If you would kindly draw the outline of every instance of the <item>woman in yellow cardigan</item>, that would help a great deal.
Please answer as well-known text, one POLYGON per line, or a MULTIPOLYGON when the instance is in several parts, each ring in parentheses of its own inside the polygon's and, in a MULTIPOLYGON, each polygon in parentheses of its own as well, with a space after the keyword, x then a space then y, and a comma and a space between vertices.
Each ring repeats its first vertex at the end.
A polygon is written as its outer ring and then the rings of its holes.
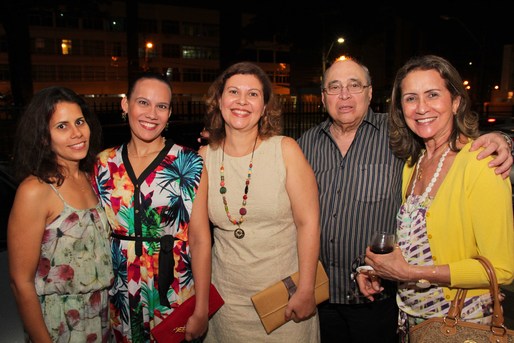
POLYGON ((488 278, 482 265, 472 257, 479 255, 487 257, 493 264, 500 284, 512 283, 514 272, 514 239, 511 180, 498 177, 488 165, 490 159, 476 160, 477 151, 469 152, 470 143, 479 135, 477 116, 471 112, 471 103, 458 72, 448 61, 438 56, 427 55, 410 59, 397 73, 393 89, 390 111, 390 145, 395 154, 407 161, 403 174, 403 203, 397 215, 397 248, 391 253, 382 255, 374 254, 367 248, 365 262, 374 268, 369 274, 361 273, 357 278, 362 295, 373 301, 373 295, 381 291, 379 278, 399 281, 397 299, 402 321, 406 326, 416 324, 430 317, 441 317, 446 314, 458 287, 469 289, 462 314, 463 320, 487 324, 491 323, 492 303, 488 288, 488 278))

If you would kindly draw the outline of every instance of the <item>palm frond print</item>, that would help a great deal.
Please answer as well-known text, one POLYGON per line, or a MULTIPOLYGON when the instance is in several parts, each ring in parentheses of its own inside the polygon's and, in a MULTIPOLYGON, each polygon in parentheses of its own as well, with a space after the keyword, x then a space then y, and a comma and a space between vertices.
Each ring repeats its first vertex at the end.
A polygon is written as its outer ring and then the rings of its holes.
POLYGON ((180 223, 189 222, 189 212, 185 203, 191 204, 195 196, 195 190, 198 188, 203 162, 200 156, 192 150, 186 149, 179 152, 176 159, 172 161, 166 160, 162 163, 169 163, 157 177, 159 181, 158 186, 162 189, 166 188, 169 192, 169 207, 162 215, 164 220, 168 223, 177 221, 180 223))

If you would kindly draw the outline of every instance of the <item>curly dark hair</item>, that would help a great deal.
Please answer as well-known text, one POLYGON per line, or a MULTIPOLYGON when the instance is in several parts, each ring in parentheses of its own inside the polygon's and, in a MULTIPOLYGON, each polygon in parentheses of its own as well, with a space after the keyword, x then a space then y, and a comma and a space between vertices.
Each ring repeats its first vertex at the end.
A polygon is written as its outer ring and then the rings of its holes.
POLYGON ((453 129, 450 137, 449 146, 454 151, 460 150, 457 146, 457 141, 461 135, 473 139, 479 137, 478 116, 471 110, 471 101, 463 83, 461 76, 452 64, 444 58, 433 55, 415 56, 408 60, 405 65, 398 70, 394 82, 389 110, 389 130, 390 146, 394 154, 399 158, 406 161, 410 158, 409 162, 409 166, 413 166, 418 160, 424 145, 423 140, 411 131, 407 125, 403 113, 401 103, 401 83, 409 73, 418 70, 426 71, 431 70, 436 70, 445 81, 446 87, 451 95, 452 99, 460 98, 460 103, 456 113, 453 117, 453 129))
POLYGON ((264 139, 280 134, 282 130, 281 106, 273 92, 272 84, 268 76, 260 67, 253 63, 249 62, 240 62, 232 65, 225 70, 211 85, 208 90, 206 98, 207 113, 205 119, 205 126, 206 130, 209 134, 208 143, 215 148, 218 147, 226 136, 225 129, 225 123, 220 110, 220 100, 225 87, 226 81, 231 77, 239 74, 256 76, 262 85, 264 97, 265 110, 259 121, 259 138, 264 139))
POLYGON ((16 131, 16 136, 14 144, 13 163, 15 179, 20 182, 31 174, 48 183, 55 183, 60 186, 64 180, 63 167, 58 164, 56 155, 50 146, 51 142, 49 124, 57 104, 61 102, 75 103, 79 106, 90 130, 89 150, 85 158, 79 162, 79 170, 87 172, 92 172, 95 161, 102 144, 102 131, 100 123, 96 115, 91 112, 84 99, 69 88, 58 86, 53 86, 41 90, 33 96, 19 120, 16 131))

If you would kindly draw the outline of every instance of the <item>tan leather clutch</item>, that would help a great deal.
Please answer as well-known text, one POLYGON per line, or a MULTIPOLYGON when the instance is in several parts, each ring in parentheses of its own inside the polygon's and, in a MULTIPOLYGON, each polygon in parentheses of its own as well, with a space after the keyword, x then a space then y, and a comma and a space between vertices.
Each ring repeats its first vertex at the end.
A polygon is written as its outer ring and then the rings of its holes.
MULTIPOLYGON (((251 297, 254 306, 260 318, 265 330, 269 334, 274 330, 286 323, 285 316, 285 309, 290 297, 296 290, 296 285, 299 279, 299 273, 297 272, 290 276, 259 292, 251 297)), ((315 286, 315 293, 316 305, 329 299, 329 282, 328 277, 320 261, 318 261, 315 286)))

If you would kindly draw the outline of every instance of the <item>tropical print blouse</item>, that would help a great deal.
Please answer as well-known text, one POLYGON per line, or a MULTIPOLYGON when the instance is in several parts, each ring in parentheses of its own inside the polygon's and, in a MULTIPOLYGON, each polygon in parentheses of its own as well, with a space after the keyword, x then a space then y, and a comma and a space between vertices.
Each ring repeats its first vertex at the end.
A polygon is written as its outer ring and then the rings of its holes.
POLYGON ((126 144, 105 150, 99 154, 95 170, 93 182, 107 214, 108 220, 112 228, 111 246, 114 272, 114 285, 110 292, 111 298, 110 312, 112 329, 117 342, 154 342, 149 331, 170 314, 176 306, 191 296, 194 292, 188 241, 188 226, 193 203, 199 183, 204 160, 194 150, 175 144, 169 139, 165 147, 148 167, 137 178, 133 170, 128 157, 126 144))

